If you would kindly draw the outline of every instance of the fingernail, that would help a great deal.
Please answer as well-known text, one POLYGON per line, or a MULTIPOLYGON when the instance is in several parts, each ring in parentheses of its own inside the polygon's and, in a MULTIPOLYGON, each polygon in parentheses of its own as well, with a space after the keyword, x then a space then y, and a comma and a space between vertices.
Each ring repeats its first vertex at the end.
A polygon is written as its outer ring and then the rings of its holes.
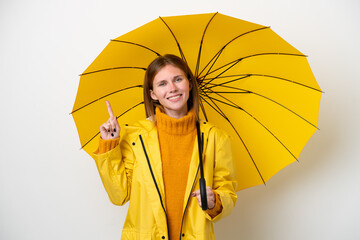
POLYGON ((116 132, 116 131, 115 127, 113 131, 116 132))
POLYGON ((107 131, 110 132, 110 129, 107 131))
POLYGON ((111 136, 114 137, 114 135, 115 134, 111 133, 111 136))

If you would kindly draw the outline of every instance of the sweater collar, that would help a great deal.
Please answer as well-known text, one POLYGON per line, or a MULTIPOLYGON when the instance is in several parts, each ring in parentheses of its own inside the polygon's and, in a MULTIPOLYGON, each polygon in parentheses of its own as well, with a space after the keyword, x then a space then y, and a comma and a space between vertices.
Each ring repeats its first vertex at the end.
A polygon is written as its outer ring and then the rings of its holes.
POLYGON ((179 119, 176 119, 169 116, 164 113, 158 108, 156 108, 156 124, 159 131, 161 131, 165 132, 169 134, 180 135, 188 134, 194 131, 196 127, 196 119, 194 110, 192 109, 183 117, 179 119))

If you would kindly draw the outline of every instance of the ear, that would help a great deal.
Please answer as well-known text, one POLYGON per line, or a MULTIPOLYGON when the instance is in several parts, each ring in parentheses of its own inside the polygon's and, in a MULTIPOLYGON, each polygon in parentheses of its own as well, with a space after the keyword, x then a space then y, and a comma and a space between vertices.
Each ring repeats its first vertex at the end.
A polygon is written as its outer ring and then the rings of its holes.
POLYGON ((158 99, 154 92, 152 91, 154 90, 150 90, 150 95, 153 100, 158 100, 158 99))
POLYGON ((192 90, 193 85, 191 81, 189 81, 189 90, 192 90))

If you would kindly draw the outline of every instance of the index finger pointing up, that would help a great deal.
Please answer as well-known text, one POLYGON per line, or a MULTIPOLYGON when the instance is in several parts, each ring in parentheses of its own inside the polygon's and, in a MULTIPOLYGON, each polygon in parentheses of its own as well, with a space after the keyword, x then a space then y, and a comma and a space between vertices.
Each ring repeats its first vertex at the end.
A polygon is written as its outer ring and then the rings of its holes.
POLYGON ((110 117, 114 117, 113 111, 109 102, 110 101, 106 101, 106 103, 108 111, 110 117))

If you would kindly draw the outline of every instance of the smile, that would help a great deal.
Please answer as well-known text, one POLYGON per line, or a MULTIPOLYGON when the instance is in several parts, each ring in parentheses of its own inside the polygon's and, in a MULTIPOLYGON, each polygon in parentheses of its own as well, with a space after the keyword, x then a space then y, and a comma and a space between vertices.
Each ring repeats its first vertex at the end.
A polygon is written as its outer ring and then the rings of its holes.
POLYGON ((183 95, 180 94, 178 95, 169 97, 168 100, 172 101, 177 100, 183 95))

